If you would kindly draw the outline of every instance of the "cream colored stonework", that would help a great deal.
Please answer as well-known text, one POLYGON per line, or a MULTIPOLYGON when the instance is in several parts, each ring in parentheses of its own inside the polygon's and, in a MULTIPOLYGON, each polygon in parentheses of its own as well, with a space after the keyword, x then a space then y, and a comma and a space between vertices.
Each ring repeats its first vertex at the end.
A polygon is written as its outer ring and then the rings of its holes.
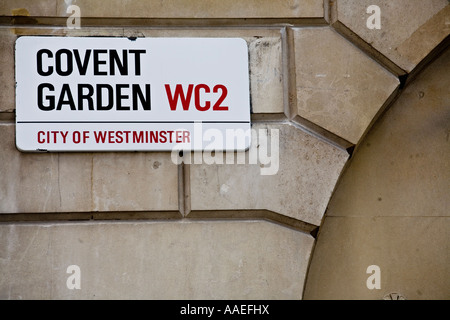
POLYGON ((92 192, 91 182, 92 156, 85 154, 50 154, 20 153, 15 146, 14 124, 0 123, 0 209, 0 213, 47 212, 58 212, 87 211, 91 210, 92 192))
POLYGON ((0 213, 13 213, 78 212, 101 211, 172 211, 178 209, 177 172, 177 166, 170 160, 170 154, 152 153, 23 153, 18 151, 14 144, 14 124, 0 124, 0 164, 0 213))
POLYGON ((15 70, 14 65, 14 43, 17 37, 11 32, 9 28, 0 28, 0 97, 0 112, 12 112, 15 110, 14 85, 14 74, 15 70))
POLYGON ((54 16, 56 13, 57 0, 42 0, 38 1, 30 0, 5 0, 0 3, 0 15, 5 16, 54 16))
POLYGON ((399 80, 330 28, 302 28, 294 29, 296 78, 297 104, 293 106, 292 116, 303 118, 354 144, 357 144, 385 102, 395 91, 399 84, 399 80))
POLYGON ((336 0, 338 27, 341 23, 370 45, 407 72, 411 72, 423 58, 443 40, 450 34, 449 20, 450 12, 450 6, 448 0, 398 0, 394 1, 382 0, 336 0), (380 9, 381 29, 368 29, 367 20, 373 13, 367 13, 367 8, 371 5, 377 5, 380 9))
MULTIPOLYGON (((215 0, 206 2, 201 0, 167 0, 163 2, 156 0, 146 0, 124 1, 115 0, 107 1, 83 0, 78 0, 76 4, 78 5, 87 17, 122 17, 169 18, 261 18, 318 17, 323 17, 323 0, 250 0, 246 1, 234 0, 215 0)), ((58 4, 58 15, 65 15, 66 5, 61 0, 58 4)))
MULTIPOLYGON (((259 130, 267 131, 269 144, 275 137, 270 135, 272 131, 277 131, 279 136, 279 165, 272 163, 265 166, 259 162, 251 165, 250 160, 245 160, 244 164, 237 164, 237 155, 233 164, 190 164, 190 175, 191 207, 192 211, 203 210, 267 210, 319 226, 337 179, 348 157, 347 152, 306 133, 292 125, 286 124, 254 124, 253 128, 257 134, 253 139, 259 139, 259 130), (273 174, 261 174, 261 166, 266 167, 270 170, 272 165, 273 174)), ((264 147, 258 144, 258 140, 254 140, 248 154, 264 147)), ((278 157, 273 157, 274 163, 278 157)))
POLYGON ((108 1, 86 0, 71 1, 53 0, 36 1, 32 0, 4 0, 0 5, 0 15, 20 14, 34 16, 66 16, 68 6, 74 4, 80 7, 83 17, 111 17, 150 18, 246 18, 272 18, 323 17, 324 13, 323 0, 250 0, 246 1, 232 0, 223 1, 219 0, 210 1, 206 4, 201 0, 167 0, 163 2, 156 0, 142 0, 126 1, 112 0, 108 1))
POLYGON ((169 222, 49 223, 27 224, 0 224, 0 270, 2 275, 0 283, 0 299, 139 299, 301 299, 305 273, 314 240, 311 236, 271 223, 258 221, 184 222, 169 222), (80 289, 68 289, 66 282, 73 272, 67 273, 67 268, 72 265, 80 267, 80 289))
POLYGON ((381 300, 383 296, 392 292, 400 293, 409 300, 447 299, 449 295, 450 281, 448 265, 449 260, 450 219, 448 189, 450 178, 450 150, 449 145, 450 121, 449 94, 450 51, 448 50, 407 86, 399 98, 373 128, 354 155, 333 196, 320 231, 312 260, 305 292, 305 299, 372 299, 381 300), (368 289, 366 282, 370 275, 366 271, 369 265, 378 265, 381 271, 381 289, 368 289))

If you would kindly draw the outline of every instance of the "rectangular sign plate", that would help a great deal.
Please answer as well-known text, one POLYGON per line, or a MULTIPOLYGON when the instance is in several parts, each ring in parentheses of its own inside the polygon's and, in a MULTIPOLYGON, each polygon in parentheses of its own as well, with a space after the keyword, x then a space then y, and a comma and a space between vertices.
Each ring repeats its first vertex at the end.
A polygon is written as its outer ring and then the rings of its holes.
POLYGON ((250 145, 250 119, 248 50, 246 42, 239 38, 139 38, 135 39, 98 37, 24 37, 17 38, 15 50, 16 88, 16 147, 22 151, 170 151, 175 149, 186 150, 247 150, 250 145))

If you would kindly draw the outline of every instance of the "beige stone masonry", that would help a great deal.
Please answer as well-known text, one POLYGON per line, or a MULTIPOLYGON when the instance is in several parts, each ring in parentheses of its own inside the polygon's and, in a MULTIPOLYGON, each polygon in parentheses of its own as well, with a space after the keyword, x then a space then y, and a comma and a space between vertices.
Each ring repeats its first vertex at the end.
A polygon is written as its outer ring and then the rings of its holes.
POLYGON ((91 210, 91 156, 84 154, 62 154, 56 153, 50 154, 20 153, 15 146, 14 124, 8 124, 0 123, 0 213, 43 212, 54 212, 87 211, 91 210))
MULTIPOLYGON (((253 127, 259 134, 259 130, 266 130, 270 134, 274 130, 278 130, 279 136, 279 169, 272 175, 262 175, 260 159, 257 164, 251 164, 249 159, 243 164, 237 164, 237 156, 233 164, 190 164, 190 193, 191 209, 195 215, 196 211, 228 210, 232 211, 241 210, 266 210, 319 226, 335 184, 348 157, 347 152, 317 138, 290 124, 274 124, 254 123, 253 127)), ((248 153, 254 152, 254 148, 262 148, 255 140, 248 153)), ((273 137, 268 136, 269 144, 273 137)), ((270 168, 270 164, 264 167, 270 168)))
MULTIPOLYGON (((167 0, 163 2, 156 0, 135 0, 131 1, 111 0, 107 1, 85 0, 78 0, 76 4, 80 7, 85 17, 99 17, 168 18, 283 18, 312 17, 323 17, 323 0, 249 0, 245 1, 237 0, 214 0, 206 2, 201 0, 167 0)), ((66 15, 66 4, 62 1, 57 1, 58 9, 57 14, 62 16, 66 15)))
POLYGON ((17 150, 15 144, 14 124, 0 122, 0 164, 0 214, 23 213, 122 211, 178 211, 178 168, 170 159, 170 154, 155 153, 24 153, 17 150))
POLYGON ((151 18, 174 19, 219 19, 254 18, 258 19, 265 18, 317 18, 324 19, 324 0, 249 0, 245 1, 235 0, 214 0, 206 2, 201 0, 167 0, 162 2, 158 0, 134 0, 130 1, 112 0, 80 0, 76 1, 50 0, 39 1, 29 0, 4 0, 0 5, 0 16, 64 17, 69 15, 67 11, 68 6, 72 4, 79 6, 83 17, 90 18, 151 18))
POLYGON ((15 109, 15 88, 14 83, 15 79, 14 75, 15 71, 14 65, 14 43, 17 37, 11 32, 9 28, 0 28, 0 112, 13 112, 15 109))
POLYGON ((186 222, 146 222, 72 223, 0 224, 0 268, 2 276, 0 282, 0 299, 139 299, 301 299, 307 266, 314 239, 309 235, 268 222, 253 221, 186 222), (66 283, 72 272, 67 273, 67 268, 72 265, 80 267, 80 289, 69 289, 66 283))
POLYGON ((409 73, 434 49, 450 34, 450 6, 448 0, 398 0, 394 1, 384 0, 335 0, 333 6, 335 13, 333 26, 338 30, 366 49, 373 55, 399 73, 409 73), (367 8, 371 5, 377 5, 380 9, 381 29, 369 29, 366 25, 367 19, 374 13, 367 13, 367 8))
MULTIPOLYGON (((41 0, 37 1, 33 0, 5 0, 0 2, 0 16, 52 16, 56 15, 57 0, 41 0)), ((59 1, 64 3, 64 1, 59 1)))
POLYGON ((378 113, 384 109, 386 100, 395 95, 399 83, 398 79, 329 27, 294 28, 295 54, 295 75, 297 99, 296 104, 293 105, 292 116, 299 123, 310 122, 336 135, 352 144, 357 144, 367 130, 378 113))
POLYGON ((405 216, 438 216, 443 214, 441 208, 448 207, 448 193, 450 177, 450 151, 449 144, 450 126, 450 91, 450 50, 440 58, 440 63, 425 71, 406 88, 393 106, 373 128, 358 150, 358 156, 353 158, 347 174, 340 180, 339 191, 335 193, 330 205, 335 208, 329 215, 347 215, 356 211, 363 216, 384 216, 388 215, 405 216), (348 201, 348 194, 353 194, 353 201, 348 201), (408 199, 424 199, 421 201, 408 201, 408 199), (362 211, 355 208, 372 208, 362 211))
POLYGON ((310 266, 305 292, 305 299, 382 299, 385 295, 393 292, 401 294, 408 300, 432 300, 448 298, 450 285, 449 269, 450 211, 449 185, 450 177, 450 150, 449 146, 450 126, 450 76, 450 50, 447 50, 405 87, 404 91, 391 107, 375 125, 356 150, 331 199, 318 236, 310 266), (370 275, 366 270, 371 265, 380 266, 380 289, 369 289, 365 284, 370 275))
POLYGON ((92 175, 93 181, 92 185, 93 191, 92 207, 93 211, 157 211, 161 210, 174 211, 178 210, 178 172, 177 167, 172 161, 170 157, 170 153, 154 152, 128 153, 119 153, 105 153, 93 154, 92 175))
POLYGON ((304 299, 309 300, 322 299, 351 300, 355 299, 382 300, 384 296, 392 292, 401 294, 408 300, 445 300, 448 296, 450 284, 448 265, 450 259, 448 247, 448 240, 450 236, 450 218, 424 217, 332 217, 326 218, 320 232, 312 260, 306 283, 304 299), (381 288, 369 290, 366 285, 367 280, 373 272, 367 273, 367 268, 372 265, 377 265, 380 269, 381 288))

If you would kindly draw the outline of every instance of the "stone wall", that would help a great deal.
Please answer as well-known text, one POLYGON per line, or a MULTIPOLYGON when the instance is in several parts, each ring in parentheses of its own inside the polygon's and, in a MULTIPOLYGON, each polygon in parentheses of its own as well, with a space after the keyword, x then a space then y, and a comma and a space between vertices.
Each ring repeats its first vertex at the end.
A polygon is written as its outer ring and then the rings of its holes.
POLYGON ((376 299, 398 297, 409 299, 446 299, 450 297, 449 245, 450 225, 448 188, 450 179, 450 150, 449 145, 450 121, 450 94, 448 89, 450 85, 450 50, 446 51, 406 87, 401 95, 364 139, 337 187, 323 221, 311 264, 304 299, 376 299), (366 279, 372 274, 366 270, 371 264, 380 267, 380 289, 367 290, 366 279))
MULTIPOLYGON (((324 254, 314 247, 330 223, 324 217, 338 181, 353 160, 352 154, 363 153, 367 134, 373 125, 421 71, 448 46, 448 0, 431 0, 424 6, 422 1, 293 0, 211 1, 172 1, 8 0, 0 2, 0 194, 0 299, 302 299, 313 250, 318 256, 311 265, 311 277, 306 298, 326 298, 320 272, 324 254), (276 175, 261 175, 262 164, 174 164, 169 152, 22 153, 15 146, 15 113, 14 44, 17 38, 25 35, 144 37, 241 37, 248 43, 252 127, 267 133, 279 129, 279 161, 276 175), (365 22, 372 15, 365 10, 374 3, 381 9, 381 29, 369 29, 365 22), (81 29, 67 27, 67 7, 72 4, 81 9, 81 29), (81 289, 69 288, 67 267, 77 265, 81 273, 81 289)), ((331 297, 367 297, 363 290, 356 290, 350 295, 335 294, 331 297)), ((348 220, 342 220, 346 228, 353 228, 348 220)), ((449 207, 446 199, 438 207, 449 207)), ((248 154, 258 147, 256 140, 248 154)))

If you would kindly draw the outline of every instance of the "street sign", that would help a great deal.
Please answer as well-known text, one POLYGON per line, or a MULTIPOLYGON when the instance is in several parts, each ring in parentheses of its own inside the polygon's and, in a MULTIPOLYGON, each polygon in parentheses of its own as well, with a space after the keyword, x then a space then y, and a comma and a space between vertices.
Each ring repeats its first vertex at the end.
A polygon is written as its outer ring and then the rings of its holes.
POLYGON ((246 42, 239 38, 148 38, 70 37, 25 36, 17 39, 15 51, 16 85, 16 147, 22 151, 169 151, 175 148, 187 150, 247 150, 250 145, 250 119, 248 50, 246 42))

